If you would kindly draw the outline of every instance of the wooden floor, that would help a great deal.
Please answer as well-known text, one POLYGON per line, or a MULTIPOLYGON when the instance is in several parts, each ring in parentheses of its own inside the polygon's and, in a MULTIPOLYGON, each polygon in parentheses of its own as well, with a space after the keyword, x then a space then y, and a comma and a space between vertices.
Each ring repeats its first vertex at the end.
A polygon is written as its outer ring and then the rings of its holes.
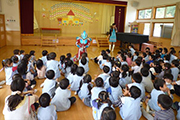
MULTIPOLYGON (((67 54, 65 53, 70 53, 74 56, 77 52, 77 47, 73 46, 61 46, 54 48, 56 47, 48 47, 30 46, 7 46, 0 49, 0 61, 2 61, 2 60, 12 56, 13 54, 13 50, 16 49, 20 49, 25 50, 26 53, 29 53, 30 50, 34 50, 37 52, 35 53, 36 59, 37 59, 41 57, 41 54, 42 50, 48 50, 49 53, 54 51, 55 53, 56 51, 57 56, 56 60, 60 61, 59 60, 60 55, 67 54)), ((61 120, 93 120, 92 113, 92 109, 88 107, 85 106, 78 97, 79 96, 76 96, 77 100, 75 104, 67 111, 63 112, 58 112, 58 119, 61 120)), ((3 120, 4 118, 2 113, 4 105, 4 100, 6 96, 10 95, 11 92, 9 86, 3 85, 3 87, 4 88, 0 89, 0 120, 3 120)), ((97 75, 101 73, 101 71, 98 66, 97 64, 96 64, 92 61, 89 62, 90 71, 88 72, 92 77, 93 78, 97 75)), ((94 46, 90 46, 88 49, 88 56, 89 58, 94 57, 100 54, 100 51, 104 49, 108 49, 106 48, 108 47, 104 48, 103 47, 99 48, 94 46)), ((36 80, 37 82, 35 89, 36 89, 39 91, 35 94, 39 96, 40 96, 42 91, 42 88, 39 87, 43 80, 36 80)), ((3 71, 1 72, 0 73, 0 81, 5 79, 4 71, 3 71)), ((117 108, 116 107, 117 120, 121 120, 119 113, 119 109, 117 108)), ((119 50, 118 47, 117 47, 112 55, 112 56, 116 56, 117 51, 119 50)), ((176 95, 175 98, 176 100, 179 99, 176 95)), ((146 119, 142 117, 140 120, 144 120, 146 119)), ((0 68, 2 68, 2 65, 0 65, 0 68)), ((71 94, 74 95, 74 93, 71 94)))

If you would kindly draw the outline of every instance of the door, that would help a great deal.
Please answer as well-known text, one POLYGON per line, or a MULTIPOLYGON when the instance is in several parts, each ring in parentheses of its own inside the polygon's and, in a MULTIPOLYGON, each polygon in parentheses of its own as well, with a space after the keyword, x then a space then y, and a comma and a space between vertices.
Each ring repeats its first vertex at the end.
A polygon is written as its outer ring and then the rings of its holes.
POLYGON ((2 47, 6 45, 6 34, 5 23, 5 19, 3 14, 0 14, 0 47, 2 47))
POLYGON ((118 6, 116 6, 115 11, 115 22, 119 33, 120 32, 124 32, 125 18, 126 7, 118 6))

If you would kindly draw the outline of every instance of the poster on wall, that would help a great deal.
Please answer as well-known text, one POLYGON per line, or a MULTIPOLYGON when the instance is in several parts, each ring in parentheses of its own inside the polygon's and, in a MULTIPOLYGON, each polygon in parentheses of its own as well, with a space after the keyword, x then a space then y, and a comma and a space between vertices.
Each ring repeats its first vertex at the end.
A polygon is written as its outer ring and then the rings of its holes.
POLYGON ((2 12, 2 4, 1 0, 0 1, 0 12, 2 12))

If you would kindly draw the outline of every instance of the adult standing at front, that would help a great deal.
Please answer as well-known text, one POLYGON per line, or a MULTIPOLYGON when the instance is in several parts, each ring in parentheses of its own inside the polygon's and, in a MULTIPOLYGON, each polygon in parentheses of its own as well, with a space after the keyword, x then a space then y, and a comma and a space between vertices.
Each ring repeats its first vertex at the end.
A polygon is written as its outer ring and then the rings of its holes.
POLYGON ((115 48, 115 42, 116 42, 116 33, 119 31, 117 30, 116 24, 114 23, 112 25, 109 33, 109 36, 108 36, 109 37, 109 50, 111 50, 111 46, 112 46, 112 51, 114 51, 114 48, 115 48), (113 45, 113 46, 112 46, 113 45))

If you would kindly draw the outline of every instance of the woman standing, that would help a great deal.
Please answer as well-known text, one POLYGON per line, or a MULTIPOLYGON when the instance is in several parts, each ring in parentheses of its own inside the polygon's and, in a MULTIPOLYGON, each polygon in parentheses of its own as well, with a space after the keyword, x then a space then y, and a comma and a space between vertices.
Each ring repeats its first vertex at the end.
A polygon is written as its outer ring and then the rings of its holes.
POLYGON ((109 50, 111 50, 111 45, 112 47, 112 51, 114 51, 116 39, 116 33, 118 32, 117 29, 116 25, 114 22, 111 27, 110 32, 108 38, 109 36, 109 50), (113 43, 113 47, 112 45, 113 43))

